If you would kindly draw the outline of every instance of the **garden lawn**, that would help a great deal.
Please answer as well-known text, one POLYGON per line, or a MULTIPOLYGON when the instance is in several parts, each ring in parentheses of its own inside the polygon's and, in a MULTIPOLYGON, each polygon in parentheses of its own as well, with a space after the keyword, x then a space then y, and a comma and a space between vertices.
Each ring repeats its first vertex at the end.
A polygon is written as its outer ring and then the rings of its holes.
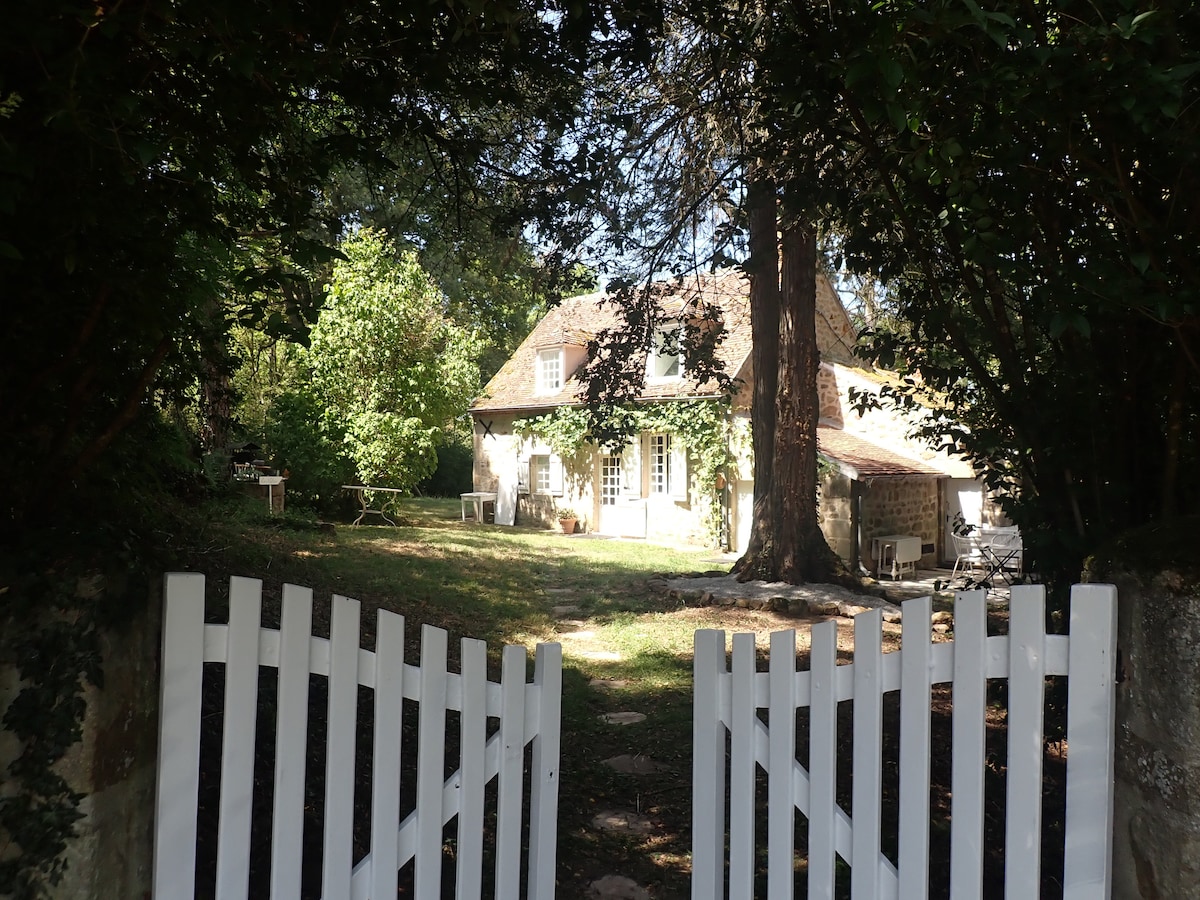
MULTIPOLYGON (((180 559, 181 566, 209 575, 209 618, 223 621, 229 575, 257 577, 264 581, 264 625, 277 625, 281 585, 287 581, 315 589, 314 632, 328 634, 328 597, 336 593, 362 601, 363 646, 373 648, 374 609, 384 608, 407 616, 408 659, 417 659, 420 624, 440 626, 450 633, 451 669, 455 669, 459 637, 488 641, 490 677, 497 681, 502 644, 561 641, 564 654, 558 867, 558 897, 585 898, 595 880, 614 874, 630 877, 658 900, 690 896, 692 641, 699 627, 757 633, 764 661, 768 632, 796 627, 801 667, 806 665, 809 618, 733 607, 691 607, 665 593, 655 576, 728 570, 711 552, 461 521, 457 500, 405 500, 397 526, 321 526, 291 515, 269 519, 258 512, 216 516, 180 559), (645 817, 646 831, 630 834, 605 828, 596 818, 607 812, 645 817), (621 774, 603 761, 620 756, 644 757, 658 768, 654 774, 621 774), (642 712, 646 719, 627 725, 610 724, 604 717, 617 712, 642 712)), ((947 877, 950 695, 947 688, 935 692, 931 856, 934 895, 939 895, 947 877)), ((1004 714, 999 704, 989 712, 985 899, 1003 894, 1004 714)), ((202 786, 199 870, 203 876, 215 857, 215 765, 221 736, 218 704, 206 708, 202 746, 202 786)), ((1062 758, 1052 746, 1047 753, 1043 897, 1060 896, 1062 758)), ((893 696, 885 703, 884 848, 894 856, 898 817, 896 704, 893 696)), ((304 897, 319 897, 321 785, 313 783, 306 806, 304 897)), ((324 698, 318 686, 310 698, 309 773, 323 771, 324 698)), ((839 802, 850 805, 852 742, 849 704, 843 704, 839 740, 839 802)), ((262 846, 252 854, 251 896, 265 895, 268 874, 262 846)), ((268 802, 256 796, 253 841, 269 840, 268 802)), ((260 754, 256 785, 269 792, 273 749, 260 754)), ((803 896, 805 825, 798 816, 798 896, 803 896)), ((839 619, 839 657, 849 662, 852 623, 839 619)), ((367 731, 359 735, 359 772, 369 771, 367 731)), ((369 775, 360 778, 355 803, 365 816, 369 775)), ((885 650, 899 646, 899 625, 885 625, 885 650)), ((260 705, 274 695, 270 672, 260 682, 260 705)), ((260 710, 259 735, 270 731, 272 711, 260 710)), ((807 734, 802 727, 797 752, 801 764, 807 760, 807 734)), ((360 828, 355 834, 356 860, 366 847, 367 833, 360 828)), ((360 701, 360 721, 369 730, 369 706, 360 701)), ((848 884, 843 867, 839 877, 839 898, 848 884)), ((452 863, 453 841, 446 841, 447 862, 452 863)), ((215 698, 219 683, 205 684, 215 698)), ((416 724, 406 715, 406 732, 416 724)))
MULTIPOLYGON (((419 624, 439 625, 450 633, 451 668, 456 667, 458 638, 471 637, 488 641, 491 679, 498 680, 500 647, 508 642, 534 647, 538 641, 561 641, 564 651, 563 734, 560 791, 559 896, 582 897, 593 880, 611 872, 632 876, 662 898, 688 895, 692 634, 697 627, 750 628, 767 613, 687 608, 646 584, 653 576, 715 571, 714 552, 461 521, 456 500, 412 499, 402 503, 397 526, 323 527, 295 516, 269 518, 256 512, 214 517, 183 562, 208 576, 209 619, 224 620, 229 575, 256 577, 264 582, 264 625, 277 626, 281 585, 290 582, 314 588, 314 633, 328 634, 328 600, 335 593, 362 601, 363 646, 373 647, 374 609, 384 608, 407 616, 410 660, 418 653, 419 624), (639 810, 655 819, 655 834, 633 838, 594 829, 591 821, 598 811, 609 809, 639 810), (667 768, 652 777, 617 774, 602 761, 623 754, 648 754, 667 768), (646 722, 622 727, 603 723, 602 714, 628 709, 647 713, 646 722), (597 681, 624 683, 616 688, 597 686, 597 681)), ((321 704, 314 698, 310 715, 323 716, 321 704)))

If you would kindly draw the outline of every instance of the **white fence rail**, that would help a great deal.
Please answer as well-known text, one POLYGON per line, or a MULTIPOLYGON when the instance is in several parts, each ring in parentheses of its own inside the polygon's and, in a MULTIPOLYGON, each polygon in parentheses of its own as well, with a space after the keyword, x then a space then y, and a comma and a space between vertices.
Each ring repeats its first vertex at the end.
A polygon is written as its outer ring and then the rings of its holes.
POLYGON ((1111 894, 1116 589, 1108 585, 1076 585, 1072 592, 1069 636, 1045 634, 1045 594, 1040 586, 1013 587, 1008 635, 988 637, 984 591, 965 592, 956 599, 953 642, 932 643, 930 598, 904 603, 901 651, 882 653, 882 614, 875 610, 855 617, 853 664, 837 666, 836 625, 831 620, 812 627, 810 671, 796 671, 796 632, 771 634, 769 672, 756 672, 754 634, 734 634, 731 666, 727 667, 725 631, 701 630, 695 638, 692 900, 713 900, 753 898, 755 891, 755 767, 767 773, 767 896, 773 900, 795 896, 795 809, 808 819, 807 897, 834 898, 835 854, 851 867, 852 900, 915 900, 929 895, 931 687, 948 682, 953 687, 949 897, 958 900, 982 897, 987 679, 1008 679, 1005 845, 1005 896, 1032 899, 1040 894, 1041 817, 1044 745, 1043 716, 1046 676, 1068 675, 1064 900, 1102 900, 1111 894), (898 865, 881 851, 883 696, 900 690, 898 865), (837 804, 837 706, 853 699, 853 776, 849 814, 837 804), (810 737, 807 770, 796 759, 796 710, 809 707, 810 737))
POLYGON ((455 896, 479 897, 483 890, 485 785, 497 777, 493 896, 511 898, 521 896, 525 747, 532 744, 525 896, 537 900, 554 898, 562 651, 557 644, 538 645, 533 683, 526 683, 525 648, 505 646, 500 684, 487 681, 485 643, 464 638, 459 675, 447 671, 447 635, 440 628, 423 627, 420 666, 404 662, 404 617, 380 610, 374 651, 359 648, 359 602, 334 595, 329 639, 312 635, 312 591, 285 584, 280 630, 260 627, 261 581, 236 577, 231 580, 228 624, 205 624, 204 575, 179 573, 166 575, 153 886, 156 900, 193 900, 195 885, 203 675, 205 663, 224 663, 225 678, 215 896, 221 900, 246 899, 249 890, 256 723, 260 666, 278 668, 270 872, 271 898, 300 897, 310 673, 328 678, 327 729, 321 893, 325 900, 397 897, 398 870, 413 859, 416 897, 442 897, 443 828, 457 815, 455 896), (353 848, 358 686, 374 689, 370 851, 355 864, 353 848), (401 820, 402 704, 419 703, 415 808, 401 820), (459 770, 444 778, 447 711, 459 712, 461 755, 459 770), (488 718, 499 719, 498 729, 488 738, 488 718))

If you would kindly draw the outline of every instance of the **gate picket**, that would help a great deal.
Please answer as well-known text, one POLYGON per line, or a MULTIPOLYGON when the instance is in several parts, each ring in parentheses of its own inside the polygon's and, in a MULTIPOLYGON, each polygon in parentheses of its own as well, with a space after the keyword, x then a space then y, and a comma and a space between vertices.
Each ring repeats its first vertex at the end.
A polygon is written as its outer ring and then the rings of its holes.
POLYGON ((497 843, 497 896, 518 896, 523 868, 521 838, 527 826, 531 841, 526 897, 553 900, 554 881, 562 655, 558 645, 539 645, 534 683, 525 684, 525 648, 505 648, 503 685, 486 681, 486 645, 464 638, 461 676, 446 671, 446 631, 424 626, 420 667, 404 663, 404 618, 385 611, 378 613, 375 651, 360 649, 360 603, 347 597, 332 597, 330 638, 312 636, 312 591, 284 584, 280 630, 261 627, 261 581, 237 578, 231 581, 229 621, 225 624, 204 624, 205 578, 197 573, 170 573, 165 577, 153 884, 155 900, 190 900, 194 896, 204 664, 226 666, 218 833, 217 900, 247 897, 259 668, 278 667, 270 897, 293 898, 300 894, 310 675, 328 677, 322 896, 328 900, 396 896, 398 869, 414 859, 418 896, 441 896, 442 826, 460 814, 456 889, 463 898, 482 895, 484 798, 487 783, 505 768, 504 817, 508 830, 497 843), (353 866, 354 797, 359 685, 374 689, 370 852, 353 866), (403 702, 419 701, 417 806, 399 823, 403 702), (462 712, 462 769, 444 778, 446 712, 462 712), (523 748, 531 743, 534 768, 529 822, 522 820, 523 748), (486 739, 488 715, 500 719, 500 733, 486 739))
POLYGON ((1009 634, 988 637, 984 591, 961 592, 955 600, 955 641, 933 644, 930 637, 932 605, 930 597, 904 603, 901 651, 883 654, 880 610, 856 616, 854 663, 837 666, 836 624, 828 621, 811 627, 810 672, 795 673, 795 634, 787 631, 772 634, 768 672, 755 671, 754 635, 734 634, 731 670, 725 671, 725 632, 696 632, 693 815, 693 900, 717 900, 726 896, 721 828, 725 827, 724 744, 729 731, 729 895, 752 898, 755 872, 755 763, 768 772, 767 896, 786 900, 794 895, 794 834, 786 820, 796 809, 808 817, 807 897, 832 900, 835 893, 835 855, 850 865, 853 900, 927 897, 929 892, 931 703, 934 684, 953 684, 950 894, 956 900, 982 897, 987 695, 988 678, 1009 679, 1006 845, 1006 896, 1025 898, 1039 895, 1045 677, 1069 675, 1067 825, 1064 898, 1107 897, 1111 871, 1113 676, 1116 596, 1111 586, 1076 586, 1072 594, 1071 636, 1046 635, 1044 589, 1034 586, 1013 589, 1009 634), (881 852, 883 696, 900 690, 899 865, 881 852), (852 819, 836 804, 837 703, 854 700, 852 819), (809 705, 809 771, 795 760, 794 734, 777 734, 777 729, 794 730, 795 710, 809 705), (769 710, 769 725, 757 717, 763 707, 769 710), (781 810, 781 798, 790 792, 792 802, 781 810))

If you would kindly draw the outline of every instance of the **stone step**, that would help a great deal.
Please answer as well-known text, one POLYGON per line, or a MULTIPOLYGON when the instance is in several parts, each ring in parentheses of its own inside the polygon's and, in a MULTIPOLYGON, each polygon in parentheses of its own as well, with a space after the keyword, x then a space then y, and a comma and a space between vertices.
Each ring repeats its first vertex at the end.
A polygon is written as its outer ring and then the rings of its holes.
POLYGON ((614 875, 607 875, 590 884, 588 891, 588 897, 592 900, 650 900, 651 896, 647 890, 626 876, 614 875))
POLYGON ((609 679, 597 678, 589 681, 589 686, 602 691, 618 690, 628 687, 632 682, 627 679, 609 679))
POLYGON ((640 835, 651 834, 655 829, 655 825, 649 818, 633 811, 621 810, 605 810, 593 817, 592 825, 596 830, 640 835))
POLYGON ((640 723, 646 719, 646 715, 639 712, 629 711, 606 713, 600 716, 600 720, 607 724, 620 725, 630 725, 640 723))

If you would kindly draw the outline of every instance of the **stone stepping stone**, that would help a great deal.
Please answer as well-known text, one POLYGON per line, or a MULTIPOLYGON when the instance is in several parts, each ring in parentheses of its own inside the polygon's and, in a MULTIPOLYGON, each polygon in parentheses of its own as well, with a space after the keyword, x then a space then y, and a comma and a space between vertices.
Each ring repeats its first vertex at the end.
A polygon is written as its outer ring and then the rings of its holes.
POLYGON ((575 619, 562 619, 556 623, 555 628, 558 633, 565 634, 577 633, 586 629, 587 625, 586 621, 575 619))
POLYGON ((666 766, 655 761, 650 757, 643 755, 624 754, 604 760, 603 764, 620 773, 632 775, 648 775, 657 774, 667 770, 666 766))
POLYGON ((555 617, 562 618, 570 617, 581 609, 578 605, 557 605, 552 608, 552 612, 555 617))
MULTIPOLYGON (((585 650, 576 654, 582 658, 594 661, 609 662, 621 662, 624 658, 620 652, 607 650, 585 650)), ((565 635, 562 637, 568 637, 572 635, 565 635)))
POLYGON ((589 681, 589 686, 603 691, 623 689, 627 687, 632 683, 626 679, 607 679, 597 678, 589 681))
POLYGON ((607 724, 622 725, 628 725, 640 723, 646 719, 646 715, 639 712, 627 711, 607 713, 600 716, 600 719, 607 724))
POLYGON ((588 897, 592 900, 650 900, 651 896, 649 892, 631 879, 618 875, 607 875, 592 883, 588 890, 588 897))
POLYGON ((615 832, 627 834, 638 834, 643 835, 652 833, 655 829, 653 822, 647 817, 632 811, 612 810, 607 810, 599 813, 592 820, 593 827, 598 830, 615 832))
POLYGON ((593 639, 597 634, 591 630, 580 630, 576 631, 571 631, 560 634, 563 639, 582 640, 593 639))

